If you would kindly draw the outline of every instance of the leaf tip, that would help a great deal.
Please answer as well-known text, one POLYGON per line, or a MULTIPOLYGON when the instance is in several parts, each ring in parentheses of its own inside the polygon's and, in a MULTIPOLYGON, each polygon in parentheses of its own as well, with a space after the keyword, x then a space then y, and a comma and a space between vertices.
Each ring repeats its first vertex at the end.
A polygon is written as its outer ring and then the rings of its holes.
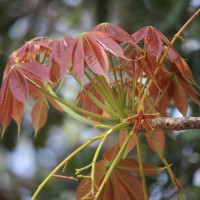
POLYGON ((1 135, 1 140, 2 140, 5 133, 5 130, 7 129, 3 128, 1 135))

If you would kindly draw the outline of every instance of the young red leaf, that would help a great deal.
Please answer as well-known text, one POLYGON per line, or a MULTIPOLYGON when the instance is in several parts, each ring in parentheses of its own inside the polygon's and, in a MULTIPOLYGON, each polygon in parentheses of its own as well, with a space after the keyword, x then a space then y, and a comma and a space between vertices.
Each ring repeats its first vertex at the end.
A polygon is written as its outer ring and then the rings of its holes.
POLYGON ((68 36, 66 36, 56 41, 53 46, 52 51, 51 57, 50 60, 50 74, 54 73, 55 68, 52 67, 52 65, 56 65, 56 69, 58 69, 59 73, 58 74, 57 81, 60 77, 62 81, 63 80, 66 74, 71 61, 73 47, 74 43, 74 39, 68 36), (56 64, 55 63, 56 61, 56 64))
POLYGON ((31 112, 32 123, 35 130, 35 135, 37 134, 38 130, 42 128, 45 124, 47 119, 48 110, 47 112, 47 104, 45 99, 41 98, 39 98, 34 105, 31 112))
POLYGON ((83 80, 84 70, 84 57, 83 42, 81 38, 79 36, 76 40, 73 51, 72 56, 72 68, 75 74, 81 81, 83 80))
POLYGON ((92 31, 100 31, 110 34, 114 40, 116 38, 118 40, 124 42, 133 43, 133 39, 132 39, 131 35, 121 28, 113 24, 109 23, 102 23, 98 25, 93 28, 92 31))
POLYGON ((129 199, 126 200, 143 200, 144 198, 144 194, 141 182, 135 178, 136 177, 130 175, 130 174, 123 170, 117 170, 115 174, 116 176, 122 184, 125 190, 129 195, 129 199))
POLYGON ((89 37, 88 37, 84 39, 84 48, 85 60, 89 68, 95 73, 102 76, 106 77, 106 73, 108 72, 109 65, 107 56, 102 47, 94 40, 89 37))
POLYGON ((153 53, 157 56, 156 57, 157 62, 160 57, 162 52, 163 47, 163 43, 161 38, 159 34, 158 32, 157 34, 157 30, 152 27, 149 27, 148 33, 146 37, 146 41, 144 42, 146 42, 148 46, 147 47, 149 53, 153 53))
POLYGON ((13 99, 13 105, 12 118, 16 121, 18 128, 18 137, 20 133, 20 131, 21 122, 24 112, 24 107, 23 103, 22 103, 18 101, 14 98, 13 99))
MULTIPOLYGON (((153 131, 152 134, 154 137, 157 143, 160 147, 160 148, 163 152, 165 145, 165 135, 163 131, 153 131)), ((148 143, 151 149, 155 152, 159 151, 157 149, 151 140, 148 134, 149 133, 145 133, 145 136, 148 143)))
POLYGON ((197 91, 195 91, 195 90, 191 85, 184 81, 180 79, 179 81, 182 86, 187 94, 192 100, 198 104, 200 104, 200 100, 197 95, 197 91))
POLYGON ((186 116, 188 108, 188 99, 185 91, 178 79, 178 77, 176 77, 173 79, 174 87, 174 93, 173 100, 174 98, 174 103, 177 108, 182 114, 184 116, 186 116))
POLYGON ((60 72, 61 80, 63 80, 66 74, 71 63, 72 52, 73 50, 74 43, 74 39, 68 36, 65 36, 63 40, 64 40, 65 47, 64 45, 65 50, 65 54, 63 56, 61 60, 60 72))
POLYGON ((2 84, 1 93, 0 111, 0 121, 3 127, 2 136, 2 138, 7 127, 10 123, 12 118, 12 95, 8 84, 8 77, 4 77, 2 84))
MULTIPOLYGON (((136 143, 136 136, 134 133, 133 135, 127 146, 124 154, 126 155, 135 147, 136 143)), ((119 135, 119 142, 120 148, 122 146, 126 138, 126 131, 121 131, 119 135)))
POLYGON ((137 42, 141 41, 147 34, 148 30, 148 29, 147 25, 146 27, 144 27, 140 29, 131 35, 134 41, 137 42))
MULTIPOLYGON (((88 194, 91 190, 91 179, 84 178, 80 183, 76 191, 76 200, 81 200, 84 196, 88 195, 88 194)), ((97 163, 96 164, 96 170, 95 179, 95 183, 98 187, 100 185, 105 175, 106 171, 105 168, 106 170, 106 162, 103 160, 102 160, 97 163)), ((93 198, 93 197, 91 193, 88 197, 88 200, 90 199, 92 200, 93 198)))
MULTIPOLYGON (((112 176, 111 174, 110 180, 111 182, 109 186, 113 188, 109 188, 110 190, 110 194, 112 190, 113 195, 112 196, 107 192, 104 196, 108 197, 105 199, 109 199, 109 197, 114 200, 119 199, 119 200, 121 199, 125 199, 129 200, 130 199, 134 199, 127 190, 123 183, 119 178, 116 173, 119 173, 119 176, 121 176, 121 174, 119 170, 116 171, 118 172, 114 172, 112 176)), ((105 189, 107 189, 108 192, 108 185, 105 189)), ((131 178, 133 178, 132 176, 131 178)), ((105 194, 105 191, 104 192, 105 194)))
POLYGON ((12 93, 15 98, 19 101, 23 103, 27 100, 29 92, 29 89, 27 81, 24 76, 24 75, 20 73, 17 69, 14 68, 10 71, 9 76, 9 85, 12 93))
POLYGON ((20 67, 19 70, 25 75, 32 80, 37 79, 35 80, 44 81, 49 81, 49 71, 47 67, 39 63, 34 61, 32 61, 28 62, 20 63, 20 67))
POLYGON ((104 152, 103 156, 104 160, 109 161, 109 162, 113 161, 116 155, 118 150, 119 150, 119 144, 117 143, 115 144, 105 152, 104 152))
POLYGON ((125 58, 124 55, 123 51, 119 44, 115 42, 115 41, 108 37, 109 36, 105 34, 100 32, 89 32, 89 36, 91 37, 97 41, 107 50, 117 57, 125 58))
MULTIPOLYGON (((122 159, 119 163, 117 167, 117 169, 119 169, 135 173, 136 174, 140 174, 139 162, 133 159, 122 159)), ((152 175, 157 173, 162 170, 163 170, 163 167, 157 167, 148 163, 143 162, 144 174, 147 175, 152 175)))

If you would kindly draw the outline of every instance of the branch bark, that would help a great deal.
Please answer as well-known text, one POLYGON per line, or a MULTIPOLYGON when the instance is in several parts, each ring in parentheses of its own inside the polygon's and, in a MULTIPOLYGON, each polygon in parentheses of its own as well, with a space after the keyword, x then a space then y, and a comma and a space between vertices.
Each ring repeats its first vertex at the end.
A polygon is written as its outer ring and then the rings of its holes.
POLYGON ((154 130, 171 130, 169 131, 175 130, 179 130, 196 129, 200 129, 200 117, 190 117, 176 118, 164 117, 160 117, 155 119, 149 120, 149 122, 154 130))

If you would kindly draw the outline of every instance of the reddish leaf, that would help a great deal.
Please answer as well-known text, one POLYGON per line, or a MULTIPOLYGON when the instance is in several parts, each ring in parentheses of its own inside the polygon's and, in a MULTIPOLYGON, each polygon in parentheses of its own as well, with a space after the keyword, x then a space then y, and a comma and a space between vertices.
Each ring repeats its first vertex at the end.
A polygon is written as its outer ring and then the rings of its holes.
POLYGON ((119 44, 118 44, 110 38, 108 37, 109 36, 100 32, 90 32, 89 35, 90 36, 100 43, 103 47, 117 57, 125 58, 124 55, 123 51, 119 44))
MULTIPOLYGON (((119 199, 135 199, 129 195, 131 194, 127 191, 127 190, 123 183, 120 179, 116 173, 119 173, 119 177, 120 176, 122 175, 118 169, 117 172, 113 173, 113 175, 111 175, 110 179, 111 181, 109 190, 113 192, 112 193, 110 192, 112 195, 112 196, 107 192, 104 196, 108 197, 104 199, 110 199, 110 198, 114 200, 119 199)), ((108 192, 108 185, 107 183, 107 188, 106 186, 105 190, 107 189, 108 192)), ((132 176, 131 178, 133 178, 132 176)))
MULTIPOLYGON (((127 146, 125 151, 125 155, 126 155, 135 147, 136 143, 136 136, 134 133, 130 141, 127 146)), ((127 131, 121 131, 119 137, 119 142, 120 148, 122 146, 126 138, 127 133, 125 132, 127 131)))
MULTIPOLYGON (((117 167, 117 169, 119 169, 131 172, 138 174, 140 174, 139 162, 133 159, 122 159, 119 163, 117 167)), ((157 173, 162 170, 164 169, 160 167, 157 167, 148 163, 143 163, 144 173, 146 175, 151 175, 157 173)))
POLYGON ((174 85, 174 103, 177 108, 182 114, 184 116, 186 116, 188 107, 188 99, 184 89, 178 79, 179 78, 175 78, 173 79, 174 85))
MULTIPOLYGON (((86 90, 102 103, 104 103, 104 101, 103 99, 91 83, 89 82, 83 86, 84 88, 83 90, 78 93, 77 98, 77 105, 78 105, 84 109, 94 113, 102 115, 103 114, 103 110, 97 106, 97 105, 87 94, 86 90)), ((99 121, 99 119, 98 118, 93 117, 90 119, 96 120, 94 121, 99 121)), ((83 114, 84 117, 88 116, 85 114, 83 114)))
POLYGON ((116 174, 116 176, 121 182, 122 183, 125 190, 129 195, 129 199, 126 200, 142 200, 144 199, 144 195, 142 185, 135 177, 130 175, 130 174, 125 171, 121 170, 117 170, 115 174, 116 174))
POLYGON ((72 52, 74 44, 74 39, 68 36, 65 36, 64 38, 64 42, 65 46, 64 46, 66 50, 66 52, 63 56, 61 60, 61 64, 60 71, 61 79, 62 81, 67 71, 71 61, 72 52))
MULTIPOLYGON (((142 185, 139 180, 136 179, 133 173, 139 174, 140 170, 139 163, 132 159, 124 159, 119 161, 118 165, 113 169, 108 180, 105 184, 103 190, 102 190, 98 199, 107 200, 107 199, 112 200, 118 199, 135 200, 140 200, 144 199, 144 197, 142 185)), ((104 160, 97 162, 95 166, 95 174, 94 178, 95 184, 95 188, 94 195, 102 183, 110 166, 112 162, 115 157, 119 147, 117 142, 115 145, 106 151, 103 155, 104 160)), ((87 195, 88 199, 92 199, 94 198, 91 193, 91 179, 84 178, 81 182, 76 192, 76 199, 79 200, 87 195)), ((143 163, 144 169, 144 173, 147 175, 155 174, 156 173, 163 169, 163 168, 156 167, 152 165, 147 163, 143 163)))
POLYGON ((54 69, 55 70, 51 65, 57 65, 53 63, 56 62, 58 66, 57 67, 59 72, 58 75, 59 75, 58 78, 62 77, 61 78, 61 80, 63 80, 70 64, 71 60, 72 52, 74 43, 74 39, 68 36, 66 36, 56 41, 53 46, 52 50, 52 54, 50 59, 50 73, 53 73, 54 69))
POLYGON ((197 95, 197 91, 195 91, 195 90, 190 84, 186 84, 188 83, 180 79, 179 81, 182 86, 185 90, 185 91, 191 99, 197 103, 198 104, 200 104, 200 100, 197 95))
POLYGON ((8 77, 5 77, 3 80, 1 91, 1 96, 0 113, 0 121, 3 127, 2 135, 2 137, 7 127, 10 123, 12 118, 12 97, 10 89, 8 85, 8 77))
MULTIPOLYGON (((163 131, 153 131, 152 134, 155 139, 157 143, 160 147, 160 148, 163 152, 165 145, 165 136, 163 131)), ((157 149, 151 140, 148 134, 146 133, 145 132, 145 136, 148 143, 151 149, 156 152, 158 151, 157 149)))
POLYGON ((84 68, 84 58, 83 43, 81 38, 77 38, 75 43, 73 52, 72 57, 72 68, 77 77, 81 80, 83 80, 84 68))
POLYGON ((21 122, 24 112, 24 107, 23 103, 20 102, 13 98, 13 109, 12 116, 13 118, 16 122, 18 126, 18 130, 20 130, 20 126, 21 122))
POLYGON ((58 105, 57 101, 52 99, 53 98, 47 97, 48 100, 55 109, 61 112, 66 112, 62 109, 64 108, 61 108, 59 104, 58 105))
POLYGON ((113 24, 109 23, 102 23, 96 26, 91 30, 96 31, 100 31, 110 34, 114 40, 116 37, 116 39, 124 42, 133 43, 133 39, 132 39, 131 35, 121 28, 113 24))
POLYGON ((84 42, 84 48, 85 60, 89 68, 95 73, 103 76, 106 77, 106 73, 108 72, 109 65, 107 56, 103 49, 97 42, 93 40, 88 37, 84 42))
POLYGON ((29 89, 27 81, 25 78, 17 69, 14 68, 10 71, 9 76, 9 85, 12 93, 15 98, 19 101, 23 103, 27 100, 29 92, 29 89))
MULTIPOLYGON (((143 198, 143 192, 142 185, 136 178, 126 171, 125 170, 117 169, 116 167, 112 173, 109 178, 105 185, 105 186, 100 194, 99 199, 105 200, 109 199, 114 200, 119 198, 120 199, 126 197, 126 200, 131 200, 138 199, 142 200, 143 198), (116 187, 118 187, 118 192, 115 191, 116 187)), ((108 165, 109 163, 102 160, 96 164, 95 183, 97 187, 99 187, 103 180, 105 176, 108 169, 108 165)), ((91 180, 89 179, 83 179, 79 185, 77 190, 76 193, 76 200, 80 200, 91 191, 91 180)), ((90 194, 88 199, 93 199, 91 194, 90 194)))
POLYGON ((38 130, 44 126, 46 122, 47 118, 47 114, 48 114, 46 101, 42 98, 39 98, 34 105, 31 112, 32 123, 35 130, 35 134, 37 134, 38 130))
POLYGON ((31 61, 29 62, 20 63, 20 69, 23 73, 24 74, 29 78, 34 80, 35 79, 41 81, 49 81, 49 72, 47 67, 37 62, 31 61))
POLYGON ((144 27, 140 29, 131 35, 134 41, 137 42, 141 41, 147 34, 148 30, 148 29, 147 25, 146 27, 144 27))
POLYGON ((154 27, 149 27, 149 28, 146 40, 148 47, 148 52, 150 53, 154 53, 156 56, 158 62, 159 57, 160 58, 162 51, 163 47, 163 43, 161 39, 159 34, 157 33, 156 29, 152 28, 154 27))
MULTIPOLYGON (((91 180, 86 178, 84 178, 80 183, 76 191, 76 200, 80 200, 85 196, 91 191, 91 180)), ((96 168, 95 181, 96 185, 100 185, 105 175, 106 171, 105 169, 106 163, 104 160, 102 160, 97 163, 96 164, 96 168)), ((88 200, 90 199, 92 200, 93 198, 92 199, 92 195, 91 193, 88 197, 88 200)))
POLYGON ((163 48, 163 44, 162 39, 160 33, 156 28, 149 26, 142 28, 132 35, 133 40, 137 42, 142 41, 140 40, 144 39, 144 43, 145 47, 147 44, 147 52, 155 54, 156 58, 156 62, 161 56, 161 55, 163 48))
POLYGON ((104 152, 103 156, 104 160, 109 161, 109 162, 113 161, 119 149, 119 144, 117 143, 115 144, 105 152, 104 152))

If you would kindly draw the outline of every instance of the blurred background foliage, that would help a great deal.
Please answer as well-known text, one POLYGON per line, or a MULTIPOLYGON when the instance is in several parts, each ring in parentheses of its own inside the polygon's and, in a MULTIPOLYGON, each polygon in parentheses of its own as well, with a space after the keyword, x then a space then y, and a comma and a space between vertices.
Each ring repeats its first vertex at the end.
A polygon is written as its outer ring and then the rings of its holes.
MULTIPOLYGON (((3 71, 8 57, 13 51, 32 38, 39 36, 49 36, 52 38, 58 38, 64 35, 69 35, 74 37, 80 33, 89 30, 94 26, 99 23, 107 21, 119 25, 130 33, 132 33, 142 27, 148 25, 154 26, 158 28, 170 39, 200 6, 200 0, 183 0, 179 1, 167 0, 86 0, 0 0, 0 70, 2 79, 3 71)), ((33 193, 39 184, 59 162, 83 142, 83 138, 90 136, 94 133, 94 130, 79 123, 67 116, 59 113, 52 109, 49 110, 48 122, 35 139, 30 117, 30 106, 27 105, 27 110, 22 123, 22 132, 19 140, 17 137, 17 128, 14 122, 8 129, 6 135, 0 143, 0 200, 30 200, 33 193)), ((169 162, 173 164, 173 170, 185 188, 185 195, 186 199, 195 200, 200 199, 200 130, 192 130, 188 131, 175 132, 173 137, 171 133, 166 133, 167 139, 165 154, 169 162)), ((183 33, 184 41, 176 41, 176 47, 187 61, 191 67, 197 82, 200 86, 200 15, 183 33)), ((60 179, 53 178, 39 195, 38 200, 74 200, 74 191, 77 186, 76 182, 60 179)), ((148 179, 150 198, 152 200, 177 199, 175 192, 166 173, 163 172, 148 179)), ((95 149, 95 144, 73 159, 68 166, 67 175, 73 175, 74 169, 89 163, 95 149)), ((68 78, 60 92, 62 96, 70 101, 74 101, 75 99, 78 87, 74 81, 68 78)), ((156 155, 144 145, 143 150, 144 159, 150 158, 150 162, 161 166, 162 164, 156 155)), ((187 115, 200 116, 200 107, 191 102, 190 108, 187 115)), ((171 107, 168 114, 176 117, 181 115, 171 107)), ((107 142, 107 145, 111 144, 112 140, 107 142)), ((29 105, 33 103, 31 99, 29 105)))

